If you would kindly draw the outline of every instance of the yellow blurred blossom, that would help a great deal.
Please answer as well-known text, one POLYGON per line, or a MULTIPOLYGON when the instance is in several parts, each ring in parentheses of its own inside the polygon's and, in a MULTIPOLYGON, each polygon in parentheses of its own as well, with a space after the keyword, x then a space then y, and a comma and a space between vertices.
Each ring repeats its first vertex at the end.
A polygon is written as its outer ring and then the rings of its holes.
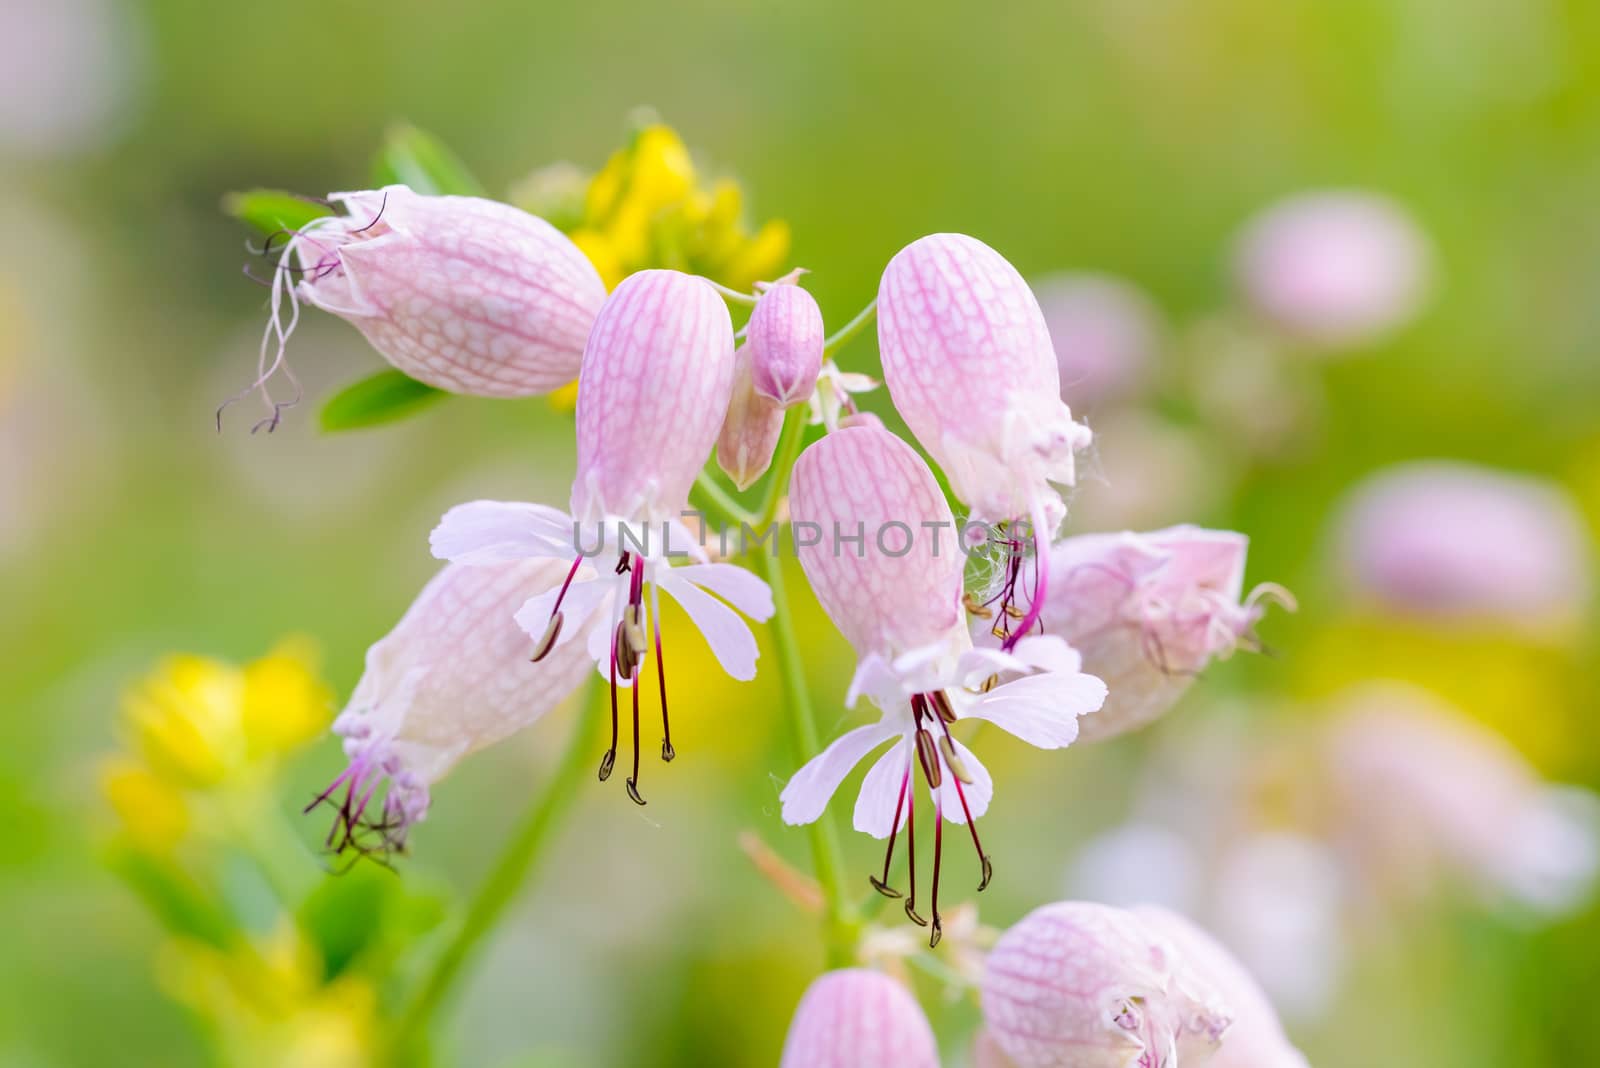
POLYGON ((125 757, 117 757, 107 761, 100 770, 100 786, 118 820, 139 847, 154 852, 163 851, 181 838, 189 829, 189 812, 182 793, 139 762, 125 757))
POLYGON ((286 923, 261 944, 245 942, 226 952, 190 939, 174 939, 158 960, 158 977, 168 993, 208 1022, 225 1064, 247 1068, 346 1068, 373 1063, 378 1031, 378 997, 369 980, 346 974, 325 982, 320 958, 292 925, 286 923))

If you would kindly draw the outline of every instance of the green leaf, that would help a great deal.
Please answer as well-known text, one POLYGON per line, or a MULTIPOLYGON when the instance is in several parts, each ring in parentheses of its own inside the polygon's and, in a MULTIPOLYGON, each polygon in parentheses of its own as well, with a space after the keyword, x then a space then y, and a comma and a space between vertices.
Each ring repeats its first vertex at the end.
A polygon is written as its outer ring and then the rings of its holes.
POLYGON ((235 922, 204 888, 170 862, 135 848, 118 846, 113 848, 107 858, 108 866, 126 882, 144 904, 169 931, 199 940, 226 950, 238 940, 238 929, 235 922))
POLYGON ((484 187, 470 172, 460 158, 435 137, 409 124, 399 124, 390 128, 374 165, 374 185, 404 184, 417 193, 428 195, 460 195, 485 196, 484 187))
POLYGON ((444 398, 448 394, 409 377, 397 370, 384 370, 346 387, 326 402, 321 411, 320 424, 323 431, 334 432, 371 427, 401 420, 444 398))
POLYGON ((226 194, 222 201, 222 208, 225 213, 244 222, 265 234, 271 234, 284 230, 297 230, 313 219, 331 214, 330 208, 286 191, 263 189, 254 189, 226 194))
POLYGON ((359 864, 341 876, 325 878, 298 910, 300 927, 319 951, 324 961, 324 977, 335 978, 380 937, 388 898, 400 892, 395 875, 374 865, 359 864))

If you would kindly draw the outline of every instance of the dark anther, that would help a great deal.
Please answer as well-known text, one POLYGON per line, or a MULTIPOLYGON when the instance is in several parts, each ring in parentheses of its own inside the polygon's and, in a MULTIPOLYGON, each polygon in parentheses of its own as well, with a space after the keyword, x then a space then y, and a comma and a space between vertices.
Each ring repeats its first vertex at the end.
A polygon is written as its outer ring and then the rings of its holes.
POLYGON ((615 748, 607 750, 602 759, 598 773, 598 779, 603 782, 607 780, 611 774, 614 767, 616 752, 615 748))
POLYGON ((531 658, 531 662, 538 662, 545 658, 553 648, 560 634, 564 620, 563 613, 556 612, 551 617, 544 634, 537 645, 531 658))
POLYGON ((936 948, 942 938, 942 920, 938 913, 935 913, 931 924, 931 932, 928 944, 930 949, 936 948))
POLYGON ((931 734, 926 729, 918 729, 916 736, 916 747, 919 760, 929 787, 933 789, 939 788, 942 783, 942 771, 937 753, 937 748, 931 734))
POLYGON ((981 892, 989 885, 993 872, 993 868, 991 858, 986 855, 980 854, 980 859, 982 867, 982 879, 976 891, 981 892))
POLYGON ((619 621, 613 638, 616 660, 616 666, 618 677, 624 681, 631 680, 637 663, 637 657, 627 637, 626 630, 626 621, 619 621))
POLYGON ((889 886, 877 877, 869 875, 869 882, 877 892, 887 898, 897 899, 903 895, 897 890, 889 886))
POLYGON ((929 922, 915 911, 912 901, 907 900, 905 905, 904 910, 908 918, 919 926, 929 926, 929 922))
POLYGON ((626 781, 626 789, 631 799, 640 806, 644 806, 646 802, 639 793, 634 779, 630 776, 626 781))
POLYGON ((661 759, 665 762, 671 762, 676 756, 675 750, 670 741, 664 740, 661 749, 661 759))
POLYGON ((953 741, 948 734, 939 738, 938 745, 946 764, 956 779, 967 784, 972 784, 974 780, 961 759, 955 751, 953 741))
POLYGON ((942 689, 928 694, 930 702, 941 720, 948 724, 955 723, 957 718, 954 708, 947 694, 942 689))

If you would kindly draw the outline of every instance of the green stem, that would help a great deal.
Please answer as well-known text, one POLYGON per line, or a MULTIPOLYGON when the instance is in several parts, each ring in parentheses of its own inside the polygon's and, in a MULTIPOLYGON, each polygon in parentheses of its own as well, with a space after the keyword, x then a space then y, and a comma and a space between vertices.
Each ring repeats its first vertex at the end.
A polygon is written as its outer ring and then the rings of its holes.
POLYGON ((758 513, 758 522, 763 529, 776 519, 794 464, 802 447, 807 421, 807 409, 802 405, 789 410, 770 468, 773 473, 769 480, 758 513))
POLYGON ((722 296, 728 301, 746 305, 754 305, 759 299, 756 295, 739 291, 723 285, 708 278, 701 278, 709 284, 722 296))
POLYGON ((824 356, 829 355, 856 336, 875 316, 877 302, 875 298, 848 323, 824 341, 824 356))
MULTIPOLYGON (((580 791, 580 781, 589 770, 604 719, 585 701, 578 711, 567 745, 542 792, 537 796, 495 866, 478 891, 453 937, 434 963, 407 1010, 403 1013, 394 1037, 394 1049, 403 1055, 408 1045, 425 1035, 430 1021, 468 963, 485 935, 491 931, 527 884, 553 834, 580 791)), ((591 684, 589 694, 601 693, 599 686, 591 684)))
MULTIPOLYGON (((779 670, 784 686, 792 744, 796 761, 802 763, 819 752, 818 733, 798 641, 788 601, 780 560, 762 541, 750 550, 753 561, 772 591, 774 611, 770 626, 775 645, 779 670)), ((824 926, 826 959, 828 968, 848 966, 853 960, 857 925, 841 882, 842 855, 836 829, 827 812, 808 826, 814 873, 824 898, 824 926)))
POLYGON ((758 518, 739 503, 716 482, 708 469, 702 469, 691 491, 691 500, 706 517, 726 527, 737 527, 740 523, 754 524, 758 518))

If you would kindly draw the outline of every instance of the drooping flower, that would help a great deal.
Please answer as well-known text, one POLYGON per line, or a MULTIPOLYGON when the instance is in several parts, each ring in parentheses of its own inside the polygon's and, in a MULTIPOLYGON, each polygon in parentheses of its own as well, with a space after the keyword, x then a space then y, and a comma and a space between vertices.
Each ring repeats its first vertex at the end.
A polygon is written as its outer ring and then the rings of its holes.
POLYGON ((984 1023, 990 1038, 1020 1068, 1181 1068, 1206 1061, 1227 1030, 1232 1016, 1222 994, 1201 977, 1189 972, 1175 945, 1130 911, 1092 903, 1068 901, 1037 908, 1002 935, 989 957, 982 992, 984 1023))
POLYGON ((1192 987, 1191 999, 1202 998, 1208 990, 1219 996, 1231 1020, 1219 1047, 1206 1063, 1212 1068, 1309 1068, 1304 1055, 1290 1043, 1268 997, 1244 966, 1210 934, 1180 914, 1159 906, 1140 905, 1130 911, 1150 929, 1172 942, 1183 960, 1176 977, 1178 985, 1192 987))
POLYGON ((1428 286, 1429 262, 1427 242, 1405 210, 1386 197, 1358 190, 1300 194, 1273 205, 1247 225, 1236 250, 1235 275, 1253 311, 1295 338, 1327 347, 1343 347, 1365 343, 1405 323, 1419 308, 1428 286))
POLYGON ((895 404, 914 435, 944 471, 956 496, 969 505, 974 518, 986 523, 1026 523, 1032 526, 1032 583, 1024 580, 1023 539, 1010 531, 1004 540, 1011 560, 1003 578, 1002 617, 1008 624, 1003 646, 1009 652, 1035 626, 1048 591, 1049 563, 1045 549, 1065 514, 1065 505, 1052 483, 1071 485, 1075 479, 1075 452, 1089 444, 1089 429, 1075 422, 1061 396, 1060 374, 1047 326, 1034 295, 1012 265, 981 241, 959 234, 936 234, 917 240, 896 254, 884 271, 878 297, 878 330, 885 380, 895 404), (1022 601, 1028 602, 1013 630, 1008 623, 1022 601))
POLYGON ((1325 752, 1336 822, 1335 841, 1365 875, 1364 885, 1385 887, 1409 896, 1427 892, 1441 875, 1463 878, 1491 900, 1508 899, 1540 912, 1558 915, 1588 899, 1600 874, 1600 803, 1587 791, 1548 785, 1507 741, 1427 692, 1398 683, 1375 683, 1352 690, 1337 701, 1337 714, 1328 727, 1325 752))
POLYGON ((1569 625, 1585 611, 1593 592, 1589 542, 1580 510, 1560 487, 1531 478, 1460 463, 1433 461, 1401 465, 1379 472, 1354 489, 1335 525, 1344 572, 1358 590, 1388 609, 1432 618, 1503 623, 1534 630, 1569 625))
POLYGON ((398 185, 375 190, 331 194, 329 200, 343 212, 318 218, 287 236, 271 284, 271 316, 264 332, 256 383, 270 412, 264 424, 274 427, 285 404, 272 402, 267 383, 282 368, 299 394, 285 363, 285 351, 303 301, 348 320, 360 330, 384 358, 408 376, 445 391, 495 397, 514 397, 550 392, 576 375, 587 336, 606 292, 599 276, 582 252, 548 222, 503 203, 467 196, 424 196, 398 185))
POLYGON ((1079 724, 1084 740, 1102 740, 1148 724, 1169 710, 1211 660, 1228 657, 1237 647, 1254 648, 1252 629, 1271 599, 1293 606, 1287 592, 1273 584, 1261 584, 1241 600, 1248 539, 1242 534, 1181 526, 1148 533, 1091 534, 1065 538, 1051 549, 1050 569, 1055 577, 1045 604, 1046 628, 1080 652, 1086 669, 1106 680, 1110 693, 1102 709, 1079 724))
POLYGON ((531 651, 537 660, 584 634, 589 654, 612 687, 612 741, 600 765, 599 778, 609 778, 617 751, 618 686, 632 689, 634 760, 627 791, 639 805, 639 696, 631 681, 654 648, 663 722, 662 760, 672 757, 657 590, 678 601, 730 676, 753 679, 758 651, 753 634, 728 604, 761 622, 774 611, 767 585, 735 564, 701 562, 674 568, 673 558, 704 555, 683 523, 690 488, 717 438, 729 404, 734 370, 733 336, 726 305, 707 282, 678 272, 660 270, 635 273, 616 288, 601 309, 584 354, 576 414, 577 464, 569 514, 540 504, 477 501, 452 508, 432 534, 433 552, 443 559, 476 564, 535 558, 560 560, 567 569, 566 581, 522 605, 515 619, 534 640, 531 651))
POLYGON ((343 738, 349 765, 309 807, 332 801, 338 812, 327 842, 338 851, 350 845, 364 852, 403 849, 409 827, 426 817, 431 787, 467 755, 501 741, 538 720, 571 693, 588 672, 588 658, 579 645, 556 651, 541 663, 530 663, 527 638, 513 618, 522 603, 559 585, 566 571, 557 561, 517 560, 480 565, 449 564, 430 580, 396 626, 368 650, 365 670, 333 730, 343 738), (387 791, 379 805, 378 790, 387 781, 387 791))
POLYGON ((928 924, 916 911, 914 816, 916 805, 915 773, 919 767, 934 806, 934 862, 931 897, 931 944, 941 937, 938 891, 943 822, 968 826, 982 871, 980 891, 990 880, 991 867, 973 821, 988 809, 993 781, 978 759, 954 737, 951 726, 963 719, 987 720, 1038 748, 1062 748, 1077 738, 1077 717, 1098 707, 1106 695, 1101 680, 1080 673, 1077 655, 1059 638, 1033 635, 1008 652, 972 648, 961 611, 963 560, 953 517, 930 470, 913 449, 881 427, 852 426, 830 433, 803 452, 793 471, 790 501, 797 551, 813 590, 830 618, 855 648, 860 660, 845 703, 850 706, 864 692, 882 709, 879 722, 848 731, 796 773, 782 792, 783 820, 794 825, 817 819, 849 771, 884 742, 894 742, 867 774, 855 807, 854 826, 865 833, 888 840, 883 875, 870 881, 885 896, 901 896, 888 883, 896 836, 904 824, 911 861, 905 912, 915 923, 928 924), (1023 676, 983 693, 968 690, 998 671, 1023 676))
POLYGON ((729 408, 716 444, 716 458, 721 468, 741 490, 750 487, 768 468, 782 434, 785 410, 782 405, 760 394, 753 382, 752 344, 748 343, 738 350, 729 408))
POLYGON ((753 385, 757 394, 785 408, 806 402, 813 395, 823 362, 824 324, 820 309, 811 294, 793 281, 786 280, 766 287, 752 311, 747 333, 752 362, 753 385))
POLYGON ((1051 338, 1059 368, 1062 398, 1078 411, 1108 407, 1135 392, 1156 363, 1163 329, 1160 314, 1148 296, 1131 284, 1115 277, 1092 274, 1059 274, 1037 280, 1033 286, 1051 338))
POLYGON ((881 972, 854 968, 827 972, 812 983, 800 1001, 786 1037, 779 1068, 879 1068, 890 1065, 900 1068, 939 1068, 936 1040, 925 1014, 911 993, 900 983, 881 972))

